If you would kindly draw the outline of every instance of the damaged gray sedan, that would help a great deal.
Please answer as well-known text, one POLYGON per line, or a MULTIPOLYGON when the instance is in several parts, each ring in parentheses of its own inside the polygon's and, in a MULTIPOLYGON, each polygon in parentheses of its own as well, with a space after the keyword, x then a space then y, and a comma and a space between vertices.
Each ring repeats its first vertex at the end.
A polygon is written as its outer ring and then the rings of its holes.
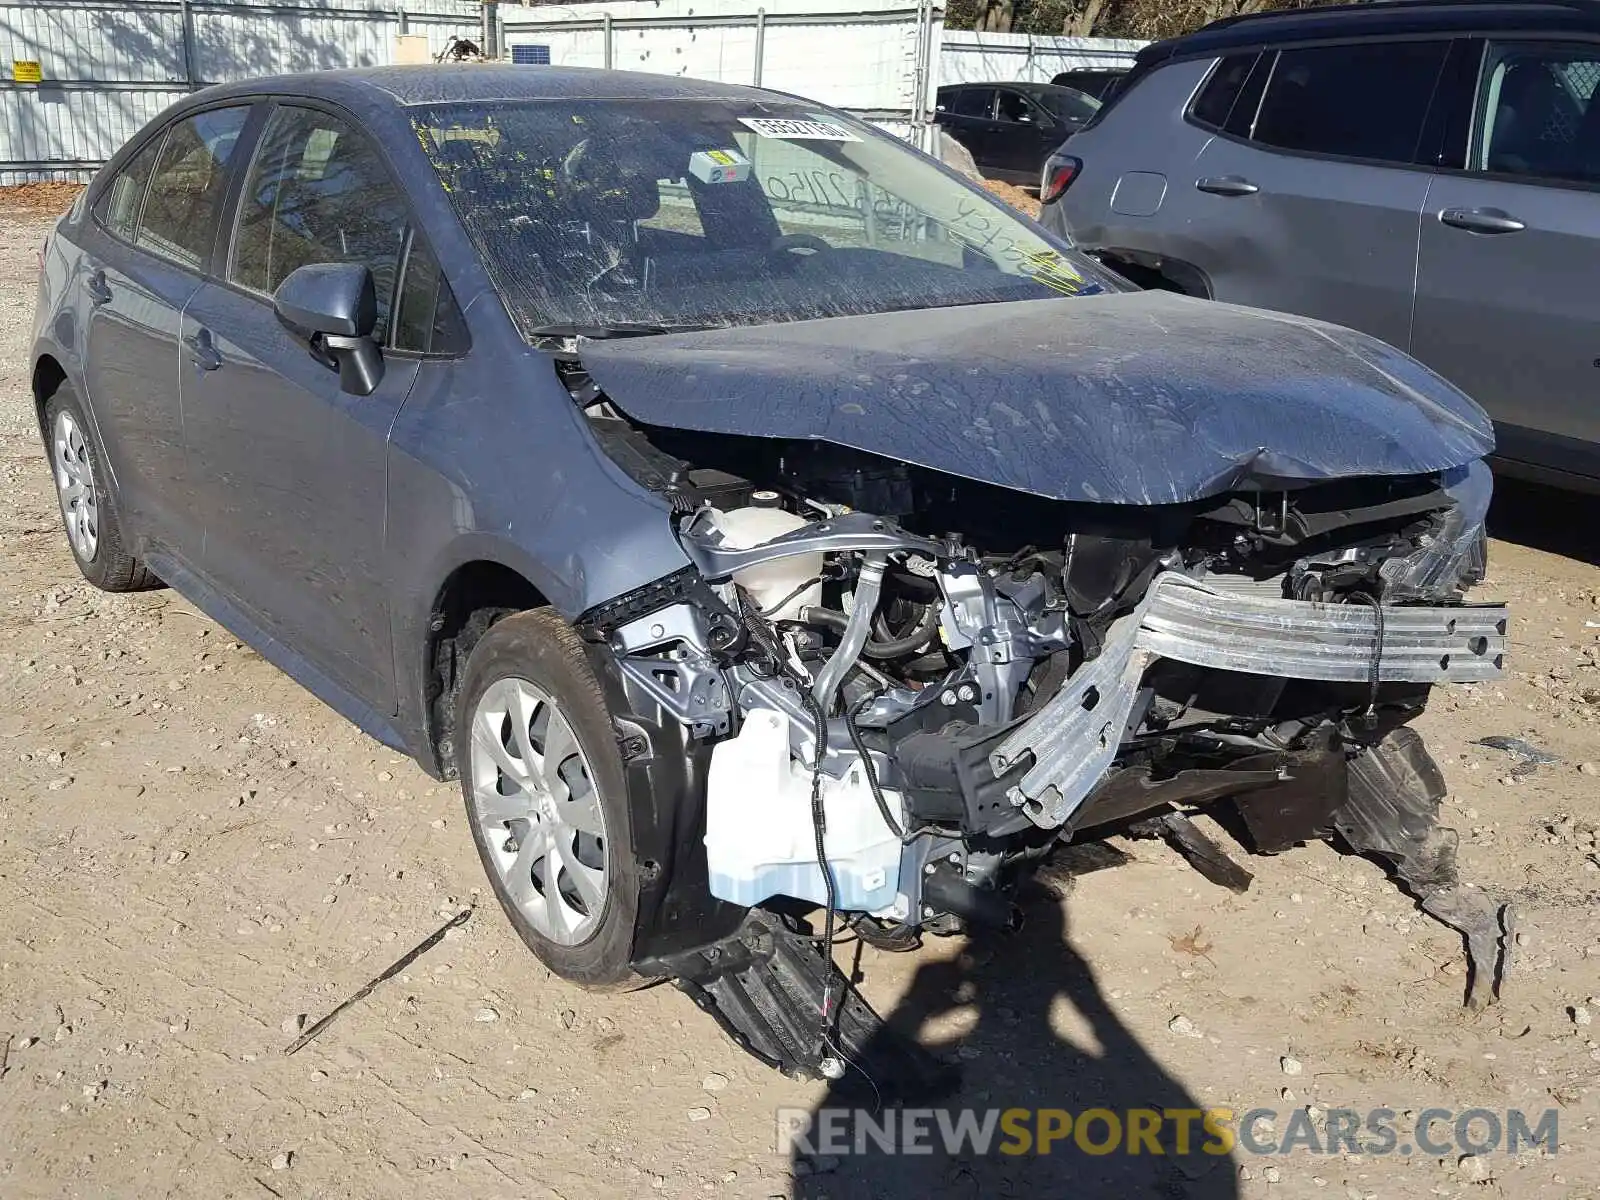
POLYGON ((479 67, 342 72, 236 84, 196 94, 133 139, 56 229, 45 252, 33 379, 71 545, 87 578, 112 590, 169 582, 371 733, 462 786, 471 830, 496 895, 523 940, 559 975, 594 986, 673 978, 751 1052, 792 1073, 834 1075, 875 1041, 876 1018, 818 949, 846 925, 877 946, 913 947, 922 935, 1004 930, 1018 883, 1058 846, 1122 830, 1166 836, 1214 879, 1239 888, 1249 876, 1184 815, 1226 805, 1251 850, 1270 854, 1322 836, 1381 859, 1426 910, 1467 937, 1473 1004, 1494 995, 1511 914, 1456 878, 1454 833, 1436 824, 1443 779, 1409 726, 1435 686, 1492 680, 1503 670, 1506 610, 1465 600, 1484 572, 1490 424, 1474 403, 1411 359, 1374 339, 1321 323, 1130 289, 1068 246, 893 138, 833 110, 768 92, 624 73, 479 67))

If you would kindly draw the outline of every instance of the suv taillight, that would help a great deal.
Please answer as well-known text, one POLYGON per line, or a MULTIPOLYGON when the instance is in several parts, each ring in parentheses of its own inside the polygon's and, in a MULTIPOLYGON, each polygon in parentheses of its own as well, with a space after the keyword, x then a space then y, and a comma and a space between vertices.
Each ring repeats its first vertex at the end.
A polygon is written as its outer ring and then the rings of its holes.
POLYGON ((1052 155, 1046 162, 1041 175, 1040 192, 1040 200, 1042 204, 1049 204, 1059 198, 1072 183, 1082 169, 1081 159, 1066 155, 1052 155))

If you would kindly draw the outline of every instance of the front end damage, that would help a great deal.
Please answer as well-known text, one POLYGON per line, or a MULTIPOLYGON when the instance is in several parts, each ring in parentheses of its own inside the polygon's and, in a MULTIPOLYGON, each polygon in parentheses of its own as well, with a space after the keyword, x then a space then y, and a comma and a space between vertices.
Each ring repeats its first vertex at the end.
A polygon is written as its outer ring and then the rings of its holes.
MULTIPOLYGON (((1218 381, 1208 390, 1163 360, 1102 349, 1139 341, 1122 325, 1063 368, 1036 314, 1015 305, 1005 326, 949 315, 950 335, 935 347, 898 315, 791 327, 568 346, 557 367, 608 457, 667 501, 689 567, 588 613, 581 624, 610 683, 624 746, 646 710, 674 728, 661 751, 689 763, 674 837, 697 844, 676 904, 716 912, 699 937, 640 938, 637 970, 674 977, 746 1047, 786 1071, 826 1075, 859 1058, 875 1022, 820 951, 841 921, 879 947, 910 948, 921 936, 1008 926, 1018 884, 1059 845, 1120 831, 1164 835, 1213 880, 1242 888, 1250 878, 1185 815, 1215 805, 1252 851, 1272 854, 1318 837, 1380 860, 1428 913, 1463 933, 1470 958, 1469 1004, 1489 1002, 1504 971, 1511 913, 1457 880, 1454 832, 1437 825, 1443 779, 1409 724, 1436 685, 1490 681, 1503 671, 1507 610, 1464 598, 1484 574, 1488 428, 1464 399, 1379 343, 1360 343, 1357 368, 1345 369, 1331 327, 1301 326, 1279 391, 1241 398, 1236 361, 1209 360, 1218 381), (1064 399, 1030 418, 1060 453, 996 454, 992 419, 1024 406, 983 388, 981 337, 1016 334, 1007 356, 1064 399), (877 382, 928 420, 903 439, 867 409, 877 382), (1173 457, 1156 501, 1137 432, 1149 428, 1173 457), (1138 486, 1115 495, 1114 436, 1123 440, 1138 486), (1399 405, 1407 440, 1374 435, 1385 405, 1399 405), (740 430, 736 399, 764 389, 760 419, 740 430), (822 936, 802 935, 786 914, 820 906, 822 936), (1293 414, 1315 404, 1318 415, 1297 443, 1293 414), (1270 411, 1275 445, 1262 446, 1255 411, 1270 411), (875 347, 862 369, 837 357, 862 344, 875 347), (1091 498, 1071 482, 1097 472, 1091 498)), ((1205 307, 1233 346, 1285 337, 1279 319, 1205 307)))
MULTIPOLYGON (((839 913, 869 942, 913 945, 918 935, 1008 924, 1015 883, 1057 843, 1213 802, 1232 804, 1255 850, 1272 853, 1308 839, 1334 835, 1353 851, 1380 856, 1426 911, 1465 934, 1471 959, 1470 1003, 1489 1000, 1502 970, 1508 914, 1456 880, 1453 832, 1435 823, 1443 781, 1408 723, 1436 685, 1495 679, 1504 665, 1506 609, 1462 600, 1483 569, 1484 467, 1430 477, 1361 480, 1109 514, 1098 506, 1038 505, 963 481, 943 480, 940 501, 989 505, 996 544, 919 520, 916 508, 893 517, 868 514, 780 478, 749 480, 683 462, 662 472, 679 504, 678 531, 692 568, 590 614, 585 625, 629 690, 677 719, 686 742, 709 749, 704 776, 706 887, 715 898, 748 908, 800 900, 839 913)), ((699 999, 767 1058, 797 1071, 821 1070, 828 1055, 772 1037, 773 1000, 749 1005, 749 982, 726 994, 757 955, 744 928, 707 961, 702 950, 643 964, 687 977, 699 999)), ((841 478, 871 490, 867 463, 856 460, 841 478)), ((822 1002, 819 976, 804 989, 797 1014, 822 1002)), ((783 929, 766 916, 754 942, 770 946, 783 929)))

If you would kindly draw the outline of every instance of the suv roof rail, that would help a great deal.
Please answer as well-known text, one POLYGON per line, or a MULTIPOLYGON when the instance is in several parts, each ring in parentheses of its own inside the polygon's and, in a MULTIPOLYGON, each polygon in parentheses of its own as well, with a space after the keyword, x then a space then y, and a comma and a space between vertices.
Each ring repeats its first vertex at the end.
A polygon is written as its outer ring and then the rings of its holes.
POLYGON ((1346 3, 1304 8, 1274 10, 1222 18, 1184 35, 1150 43, 1136 55, 1135 75, 1172 59, 1290 40, 1355 37, 1392 33, 1419 34, 1479 33, 1545 27, 1569 32, 1600 33, 1600 0, 1370 0, 1364 3, 1346 3))
POLYGON ((1454 9, 1461 10, 1463 16, 1482 16, 1486 9, 1524 13, 1529 9, 1544 8, 1568 11, 1588 16, 1600 15, 1600 0, 1355 0, 1347 3, 1267 10, 1220 18, 1192 32, 1197 33, 1238 26, 1242 24, 1290 19, 1327 18, 1349 13, 1373 18, 1376 14, 1418 10, 1433 11, 1454 9))

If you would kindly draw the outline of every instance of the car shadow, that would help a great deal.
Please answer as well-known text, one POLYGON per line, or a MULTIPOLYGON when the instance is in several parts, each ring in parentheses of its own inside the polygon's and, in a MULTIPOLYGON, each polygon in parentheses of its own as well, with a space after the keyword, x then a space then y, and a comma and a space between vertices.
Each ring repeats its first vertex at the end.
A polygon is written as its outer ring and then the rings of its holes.
MULTIPOLYGON (((1171 1122, 1162 1124, 1162 1154, 1126 1153, 1128 1110, 1198 1110, 1204 1105, 1158 1063, 1110 1007, 1091 967, 1068 942, 1064 903, 1039 887, 1030 890, 1019 932, 984 936, 957 959, 922 964, 901 1003, 887 1017, 890 1037, 912 1037, 931 1020, 962 1010, 976 1010, 976 1021, 958 1043, 939 1052, 959 1064, 960 1078, 936 1096, 906 1097, 881 1105, 853 1070, 831 1088, 811 1115, 812 1144, 795 1151, 795 1200, 913 1200, 1001 1196, 1146 1197, 1183 1196, 1192 1200, 1229 1200, 1239 1195, 1234 1155, 1202 1150, 1208 1139, 1195 1112, 1187 1153, 1180 1153, 1171 1122), (950 1122, 970 1108, 979 1121, 992 1109, 1111 1110, 1123 1124, 1123 1138, 1114 1152, 1085 1153, 1069 1136, 1053 1143, 1048 1154, 1002 1152, 1002 1146, 1020 1143, 999 1123, 986 1153, 973 1153, 970 1143, 950 1154, 932 1121, 931 1154, 886 1153, 868 1136, 860 1152, 826 1155, 820 1113, 827 1108, 867 1109, 880 1126, 889 1111, 928 1107, 948 1110, 950 1122), (1068 1005, 1075 1013, 1073 1038, 1057 1032, 1068 1005)), ((1102 1117, 1089 1125, 1091 1147, 1105 1144, 1108 1128, 1102 1117)), ((1038 1119, 1030 1112, 1021 1126, 1036 1133, 1038 1119)))
POLYGON ((1600 495, 1571 492, 1540 484, 1509 478, 1500 473, 1495 480, 1495 493, 1488 517, 1487 527, 1491 537, 1600 566, 1600 495))

